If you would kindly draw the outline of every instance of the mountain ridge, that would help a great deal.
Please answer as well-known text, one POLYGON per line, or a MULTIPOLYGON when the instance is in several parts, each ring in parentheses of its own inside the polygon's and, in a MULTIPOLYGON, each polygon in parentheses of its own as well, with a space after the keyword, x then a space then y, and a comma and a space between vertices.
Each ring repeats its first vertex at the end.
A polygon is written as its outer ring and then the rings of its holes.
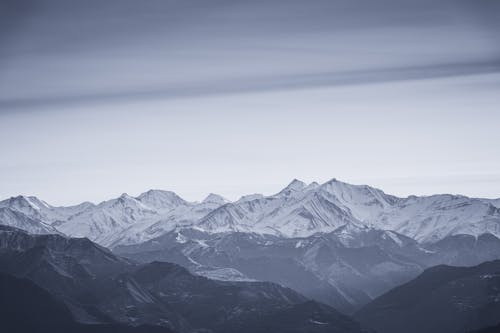
POLYGON ((387 194, 381 190, 367 185, 351 185, 334 178, 322 184, 313 183, 308 184, 296 179, 274 195, 247 195, 236 201, 231 202, 218 195, 211 193, 201 202, 188 202, 173 192, 160 190, 149 190, 136 197, 123 194, 117 198, 104 201, 98 204, 85 203, 67 207, 54 207, 35 197, 19 196, 0 201, 0 207, 5 210, 0 216, 0 223, 15 226, 14 213, 19 220, 26 219, 26 229, 32 232, 60 232, 69 236, 86 237, 108 247, 138 243, 157 237, 172 230, 186 228, 197 228, 206 232, 245 232, 267 234, 283 237, 307 237, 319 232, 328 233, 344 225, 351 223, 382 230, 392 230, 421 242, 436 242, 453 234, 468 234, 476 236, 487 232, 500 237, 500 210, 497 206, 500 199, 471 198, 460 195, 441 194, 428 196, 410 196, 402 198, 387 194))

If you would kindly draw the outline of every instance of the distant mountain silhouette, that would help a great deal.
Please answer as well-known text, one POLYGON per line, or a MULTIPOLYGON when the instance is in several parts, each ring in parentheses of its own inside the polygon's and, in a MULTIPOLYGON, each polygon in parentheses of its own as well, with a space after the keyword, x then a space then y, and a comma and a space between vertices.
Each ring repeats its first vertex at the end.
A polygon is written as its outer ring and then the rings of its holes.
POLYGON ((374 300, 354 315, 356 319, 379 332, 388 333, 406 332, 411 333, 448 333, 466 332, 488 326, 497 325, 500 321, 500 259, 471 267, 454 267, 441 265, 428 269, 414 280, 395 288, 374 300))
POLYGON ((357 333, 362 331, 359 324, 329 306, 310 301, 293 290, 268 282, 229 282, 217 281, 191 274, 187 269, 173 263, 155 262, 144 264, 136 264, 120 257, 86 239, 75 239, 54 235, 31 235, 18 229, 2 226, 0 230, 0 271, 30 280, 46 290, 62 305, 62 325, 71 325, 69 310, 76 321, 81 322, 113 325, 117 323, 129 325, 156 325, 181 333, 202 330, 206 332, 251 332, 255 329, 264 332, 284 333, 347 332, 357 333))
POLYGON ((117 324, 91 325, 80 324, 75 321, 69 309, 61 302, 57 300, 47 291, 41 288, 28 279, 21 279, 4 273, 0 273, 0 312, 2 315, 1 327, 3 332, 16 333, 51 333, 64 332, 87 333, 166 333, 173 332, 167 328, 163 327, 146 326, 146 325, 135 327, 117 324))

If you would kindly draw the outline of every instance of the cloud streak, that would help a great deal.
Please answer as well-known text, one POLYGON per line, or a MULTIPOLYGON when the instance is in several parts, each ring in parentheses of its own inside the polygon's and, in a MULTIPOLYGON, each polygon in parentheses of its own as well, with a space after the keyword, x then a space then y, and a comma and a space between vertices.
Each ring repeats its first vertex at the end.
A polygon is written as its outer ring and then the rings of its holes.
POLYGON ((47 96, 38 98, 0 99, 0 108, 5 110, 43 108, 47 107, 115 102, 150 100, 159 99, 184 98, 217 95, 305 89, 327 87, 344 86, 401 81, 416 80, 496 73, 500 72, 500 60, 492 60, 483 62, 436 65, 378 69, 372 70, 344 71, 325 73, 313 73, 275 76, 243 77, 230 80, 224 80, 205 82, 195 82, 184 84, 173 84, 169 86, 149 88, 138 88, 114 92, 105 92, 96 91, 88 94, 59 96, 47 96))
POLYGON ((113 1, 5 0, 0 11, 0 73, 0 111, 40 108, 83 103, 99 103, 127 100, 160 99, 349 85, 490 73, 498 72, 500 53, 498 38, 500 11, 498 6, 486 1, 445 0, 441 1, 381 0, 366 2, 339 0, 317 0, 309 2, 296 0, 244 1, 139 1, 135 0, 113 1))

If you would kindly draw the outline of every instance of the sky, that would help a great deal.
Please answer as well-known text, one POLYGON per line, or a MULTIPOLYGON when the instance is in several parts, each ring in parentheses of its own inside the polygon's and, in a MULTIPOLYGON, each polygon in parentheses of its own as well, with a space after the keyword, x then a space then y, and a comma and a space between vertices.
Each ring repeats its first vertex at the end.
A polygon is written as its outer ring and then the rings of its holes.
POLYGON ((494 198, 500 198, 500 4, 494 1, 445 0, 441 1, 377 0, 368 2, 353 0, 186 1, 93 0, 0 0, 0 199, 20 194, 35 195, 57 206, 89 201, 97 202, 126 193, 137 195, 151 188, 172 190, 188 200, 201 200, 212 191, 233 200, 250 193, 274 194, 293 179, 323 182, 333 178, 357 184, 369 184, 396 195, 451 193, 494 198))

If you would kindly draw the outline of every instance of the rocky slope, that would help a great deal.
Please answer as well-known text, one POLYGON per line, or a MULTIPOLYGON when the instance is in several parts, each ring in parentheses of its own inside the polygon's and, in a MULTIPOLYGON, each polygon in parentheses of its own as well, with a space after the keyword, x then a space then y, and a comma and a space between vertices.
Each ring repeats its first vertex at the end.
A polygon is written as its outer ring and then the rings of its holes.
POLYGON ((18 277, 27 278, 48 291, 65 304, 78 322, 92 324, 104 324, 119 323, 129 325, 152 325, 164 327, 177 332, 195 332, 203 329, 207 332, 228 332, 237 327, 255 327, 257 320, 264 330, 279 332, 323 332, 327 328, 332 332, 361 332, 359 325, 330 307, 311 302, 293 290, 268 282, 230 282, 216 281, 191 274, 184 268, 175 264, 160 262, 136 264, 116 256, 108 250, 85 239, 68 238, 57 235, 31 235, 21 230, 8 227, 0 227, 0 271, 18 277), (279 326, 272 322, 272 318, 290 318, 279 326), (301 319, 293 317, 299 308, 303 310, 301 319))

